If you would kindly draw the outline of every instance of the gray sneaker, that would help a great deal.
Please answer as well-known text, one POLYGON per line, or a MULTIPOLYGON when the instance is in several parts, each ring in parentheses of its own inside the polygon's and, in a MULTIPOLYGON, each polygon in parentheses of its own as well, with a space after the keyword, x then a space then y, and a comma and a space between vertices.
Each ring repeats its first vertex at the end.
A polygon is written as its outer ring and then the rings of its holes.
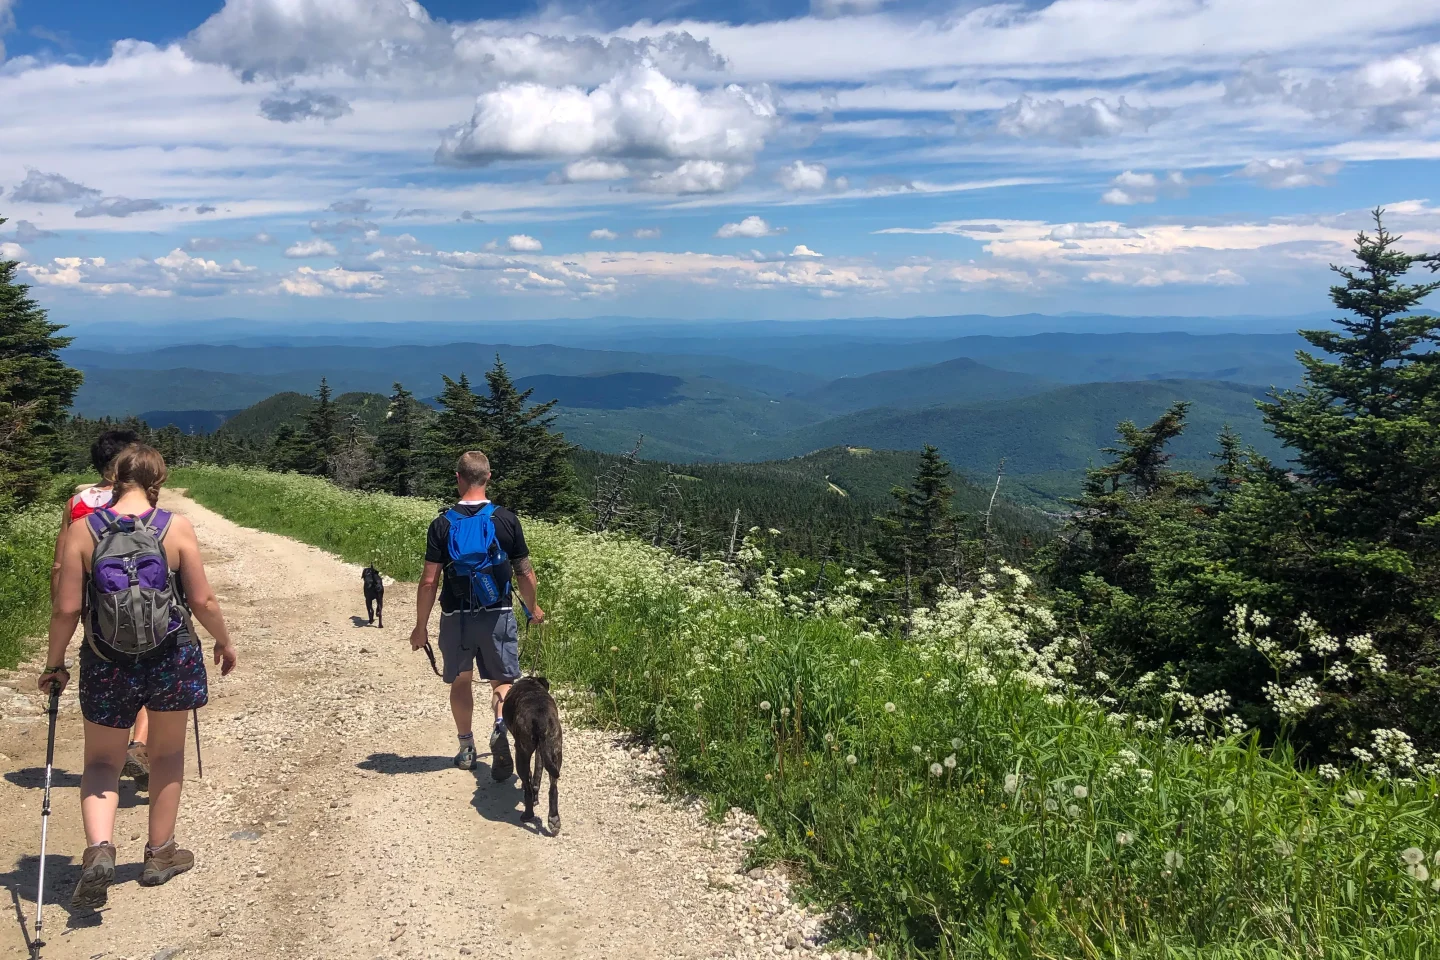
POLYGON ((473 770, 476 764, 477 753, 473 743, 465 745, 461 748, 455 757, 454 762, 457 767, 463 770, 473 770))
POLYGON ((510 777, 514 771, 514 765, 507 734, 503 726, 496 726, 493 731, 490 739, 491 761, 491 777, 496 781, 502 781, 510 777))

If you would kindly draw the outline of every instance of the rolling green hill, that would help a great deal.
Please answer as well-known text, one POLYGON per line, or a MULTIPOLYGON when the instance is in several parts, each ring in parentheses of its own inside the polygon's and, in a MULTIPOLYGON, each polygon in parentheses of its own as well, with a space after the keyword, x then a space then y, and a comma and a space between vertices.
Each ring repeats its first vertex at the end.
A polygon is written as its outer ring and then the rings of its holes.
MULTIPOLYGON (((769 462, 668 464, 649 460, 639 460, 633 471, 632 499, 642 510, 660 507, 669 485, 671 496, 678 492, 687 528, 711 552, 726 549, 738 508, 742 533, 752 525, 779 528, 778 546, 802 556, 820 558, 836 546, 852 555, 862 554, 877 531, 873 519, 891 508, 890 488, 910 483, 918 466, 917 452, 836 447, 789 459, 769 462)), ((1039 511, 999 499, 992 520, 992 535, 1014 555, 1040 545, 1051 537, 1054 524, 1039 511)), ((581 449, 572 456, 583 495, 593 501, 599 481, 622 460, 618 456, 581 449)), ((978 528, 989 503, 991 490, 955 476, 955 508, 968 516, 971 529, 978 528)))
POLYGON ((1033 396, 981 404, 936 406, 918 410, 874 409, 828 420, 773 440, 762 440, 733 451, 735 456, 756 460, 769 460, 838 445, 914 447, 933 442, 959 471, 978 479, 991 477, 1003 457, 1009 494, 1032 502, 1053 504, 1056 496, 1075 492, 1086 467, 1104 461, 1100 449, 1115 442, 1115 425, 1125 418, 1148 423, 1177 400, 1192 400, 1188 430, 1171 448, 1178 458, 1204 461, 1215 447, 1215 437, 1227 423, 1268 457, 1283 459, 1282 449, 1264 427, 1254 402, 1264 394, 1260 388, 1221 382, 1197 381, 1143 381, 1087 384, 1066 387, 1033 396), (1032 475, 1042 482, 1032 485, 1026 479, 1032 475))
POLYGON ((539 402, 555 399, 563 406, 573 408, 613 409, 664 406, 679 402, 684 398, 677 391, 684 382, 682 378, 651 373, 623 372, 582 376, 566 376, 543 374, 520 378, 515 385, 521 391, 533 389, 539 402))
POLYGON ((804 399, 833 412, 846 413, 876 407, 916 408, 937 404, 965 404, 1037 394, 1058 387, 1058 383, 1025 374, 995 369, 963 357, 935 364, 838 379, 806 395, 804 399))
MULTIPOLYGON (((571 442, 596 450, 620 454, 631 449, 639 435, 645 435, 645 452, 667 461, 728 460, 730 451, 764 439, 782 435, 827 418, 827 411, 803 400, 768 396, 731 383, 702 377, 686 379, 675 389, 674 401, 661 406, 609 409, 557 406, 557 426, 571 442)), ((549 398, 538 390, 532 399, 540 403, 549 398)))
MULTIPOLYGON (((217 433, 237 439, 257 441, 268 440, 281 424, 288 423, 298 426, 303 417, 318 404, 314 397, 296 392, 286 392, 277 394, 233 415, 221 427, 217 433)), ((388 408, 388 396, 376 393, 352 392, 335 397, 334 403, 341 418, 358 413, 365 431, 373 436, 384 419, 388 408)))

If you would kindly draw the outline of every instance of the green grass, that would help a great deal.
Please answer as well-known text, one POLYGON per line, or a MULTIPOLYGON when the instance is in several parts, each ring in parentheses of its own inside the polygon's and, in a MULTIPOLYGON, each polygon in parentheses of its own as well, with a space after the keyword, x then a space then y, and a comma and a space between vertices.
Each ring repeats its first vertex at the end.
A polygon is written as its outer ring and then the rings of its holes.
MULTIPOLYGON (((524 651, 528 665, 582 690, 593 721, 629 729, 666 751, 675 786, 755 811, 769 834, 760 854, 801 866, 816 900, 843 908, 850 935, 875 935, 879 951, 892 956, 990 958, 1426 958, 1440 951, 1440 894, 1427 875, 1440 870, 1440 783, 1345 775, 1335 783, 1296 769, 1286 750, 1266 751, 1246 737, 1197 746, 1166 736, 1164 729, 1113 716, 1065 688, 1063 655, 1036 651, 1027 638, 1045 633, 1050 621, 1020 585, 946 603, 903 641, 833 615, 795 615, 786 604, 745 595, 720 566, 681 561, 630 540, 586 534, 562 525, 533 523, 526 526, 553 625, 524 651), (1424 862, 1408 871, 1401 857, 1413 846, 1424 862)), ((209 468, 177 471, 175 483, 236 521, 288 534, 358 561, 376 556, 396 577, 414 576, 432 506, 422 502, 347 493, 309 478, 209 468)))
POLYGON ((59 508, 43 504, 0 520, 0 625, 0 668, 13 668, 29 654, 36 644, 35 638, 45 631, 49 615, 49 579, 60 515, 59 508))
POLYGON ((48 624, 49 612, 49 578, 53 562, 55 541, 61 514, 60 507, 78 483, 94 481, 95 477, 76 474, 60 474, 54 478, 49 495, 28 508, 12 515, 0 516, 0 668, 10 669, 27 657, 37 646, 48 624))

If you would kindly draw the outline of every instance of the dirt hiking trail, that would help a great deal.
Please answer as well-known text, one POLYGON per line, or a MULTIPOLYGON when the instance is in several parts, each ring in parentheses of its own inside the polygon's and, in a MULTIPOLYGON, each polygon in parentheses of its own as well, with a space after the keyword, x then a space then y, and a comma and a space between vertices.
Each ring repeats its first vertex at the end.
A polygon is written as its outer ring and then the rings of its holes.
MULTIPOLYGON (((707 824, 697 809, 664 799, 657 790, 654 758, 612 737, 568 724, 561 787, 562 834, 552 838, 521 822, 519 781, 492 782, 486 754, 474 773, 453 768, 455 738, 445 688, 409 644, 414 586, 396 583, 386 592, 386 628, 365 627, 359 568, 297 541, 240 527, 170 490, 161 503, 192 519, 241 657, 239 670, 224 680, 211 668, 211 704, 199 713, 206 778, 196 779, 192 740, 177 839, 197 856, 197 868, 156 889, 138 886, 148 808, 129 780, 123 781, 117 831, 117 878, 103 912, 73 915, 67 908, 84 844, 77 797, 84 739, 74 683, 64 693, 58 729, 47 872, 45 957, 61 960, 169 960, 173 958, 668 958, 755 957, 816 951, 822 920, 789 902, 787 881, 773 870, 740 871, 755 823, 733 811, 722 825, 707 824)), ((0 926, 0 958, 24 957, 34 909, 46 727, 43 696, 34 689, 39 661, 0 675, 0 869, 12 901, 0 926)), ((477 688, 477 736, 488 698, 477 688)))

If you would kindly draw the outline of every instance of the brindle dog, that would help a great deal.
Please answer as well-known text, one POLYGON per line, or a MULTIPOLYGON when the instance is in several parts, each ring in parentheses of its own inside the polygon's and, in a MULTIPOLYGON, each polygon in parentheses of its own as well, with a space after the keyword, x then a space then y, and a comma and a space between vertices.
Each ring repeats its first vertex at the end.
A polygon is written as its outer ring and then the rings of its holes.
POLYGON ((525 677, 515 682, 505 697, 502 713, 506 728, 514 737, 516 767, 523 783, 525 807, 522 821, 535 820, 534 808, 538 799, 542 767, 549 775, 549 806, 547 826, 551 835, 558 834, 561 828, 561 820, 558 808, 558 783, 562 761, 562 731, 557 704, 549 692, 549 681, 543 677, 525 677), (532 755, 538 762, 532 765, 532 755))

